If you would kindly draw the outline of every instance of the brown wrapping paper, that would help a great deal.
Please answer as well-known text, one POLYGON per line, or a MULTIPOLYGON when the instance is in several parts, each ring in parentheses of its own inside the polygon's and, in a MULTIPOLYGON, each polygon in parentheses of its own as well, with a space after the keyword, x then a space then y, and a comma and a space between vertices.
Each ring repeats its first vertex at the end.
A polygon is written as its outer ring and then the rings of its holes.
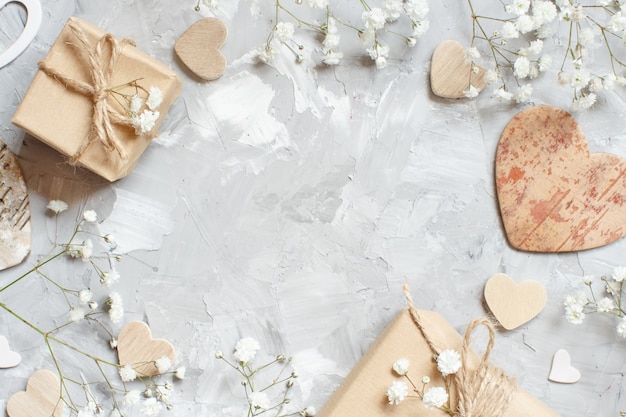
MULTIPOLYGON (((36 74, 13 118, 12 122, 40 140, 67 156, 74 155, 88 136, 93 110, 93 104, 90 98, 65 88, 63 84, 39 70, 36 74)), ((112 73, 109 86, 118 86, 140 78, 138 83, 147 90, 152 86, 159 87, 163 94, 163 101, 158 109, 160 116, 154 128, 156 132, 169 107, 179 95, 182 83, 176 73, 158 61, 130 45, 125 45, 112 73)), ((137 136, 132 128, 121 126, 113 126, 128 156, 125 161, 115 152, 109 152, 99 140, 91 144, 77 162, 111 182, 128 175, 151 140, 147 137, 137 136)), ((74 80, 90 83, 90 77, 83 58, 70 43, 75 42, 74 36, 66 25, 52 47, 45 60, 46 64, 74 80)), ((80 26, 94 45, 106 32, 79 19, 73 17, 67 22, 74 22, 80 26)), ((126 113, 124 108, 112 98, 107 98, 110 105, 122 114, 126 113)))
MULTIPOLYGON (((341 385, 318 415, 318 417, 344 417, 348 416, 371 417, 446 417, 447 413, 439 409, 426 409, 419 398, 407 397, 400 405, 389 405, 386 394, 387 390, 394 380, 406 380, 392 372, 392 365, 397 359, 407 358, 410 362, 408 375, 417 385, 423 376, 430 376, 431 382, 426 388, 433 386, 444 386, 442 377, 436 367, 432 352, 421 332, 412 319, 408 309, 404 309, 394 320, 374 343, 341 385)), ((432 340, 442 348, 460 350, 462 338, 439 314, 431 311, 418 310, 423 324, 432 340)), ((557 413, 518 386, 503 417, 558 417, 557 413)), ((479 363, 479 356, 475 354, 470 360, 469 368, 473 371, 479 363)))

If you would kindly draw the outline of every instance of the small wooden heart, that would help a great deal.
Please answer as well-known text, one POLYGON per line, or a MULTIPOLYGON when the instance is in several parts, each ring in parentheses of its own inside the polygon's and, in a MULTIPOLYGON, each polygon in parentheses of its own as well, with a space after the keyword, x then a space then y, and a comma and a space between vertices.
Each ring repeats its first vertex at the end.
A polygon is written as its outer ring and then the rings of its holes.
POLYGON ((435 50, 432 57, 430 75, 431 88, 434 94, 440 97, 447 98, 463 98, 470 84, 480 91, 485 88, 485 70, 481 67, 467 60, 465 48, 458 42, 453 40, 448 40, 441 43, 435 50))
POLYGON ((6 144, 0 142, 0 271, 21 263, 29 253, 31 248, 31 229, 29 203, 27 188, 19 165, 15 157, 6 144))
POLYGON ((7 403, 7 413, 9 417, 40 417, 44 416, 61 417, 63 413, 63 403, 60 397, 60 392, 61 388, 59 378, 53 373, 46 370, 40 370, 33 373, 29 379, 26 387, 26 391, 17 392, 10 397, 7 403))
POLYGON ((508 240, 513 247, 524 250, 540 252, 566 252, 594 248, 612 242, 626 235, 626 161, 618 156, 604 153, 590 154, 584 134, 575 119, 568 113, 556 107, 538 106, 518 113, 508 124, 501 135, 496 154, 496 183, 500 210, 508 240))
POLYGON ((517 284, 512 278, 505 274, 500 273, 492 276, 487 282, 484 289, 484 297, 489 308, 500 324, 507 330, 511 330, 524 324, 538 315, 543 309, 547 300, 547 293, 545 289, 539 282, 530 280, 517 284))
POLYGON ((5 336, 0 335, 0 369, 9 368, 14 367, 20 364, 22 358, 20 354, 16 352, 10 350, 8 341, 5 336))
POLYGON ((548 378, 550 381, 568 384, 575 383, 579 381, 581 377, 580 371, 572 366, 571 365, 571 361, 569 353, 563 349, 559 349, 554 355, 551 370, 548 378))
POLYGON ((118 336, 118 357, 120 365, 131 365, 139 375, 148 376, 153 376, 159 373, 154 363, 157 360, 165 356, 169 358, 172 364, 175 358, 175 352, 174 348, 169 341, 162 339, 153 339, 151 331, 147 324, 137 321, 129 323, 123 327, 118 336))
POLYGON ((210 81, 219 78, 224 74, 226 66, 226 62, 225 58, 219 49, 224 45, 227 35, 227 28, 220 20, 213 18, 205 18, 195 23, 184 32, 175 44, 175 52, 184 64, 196 75, 202 79, 210 81))

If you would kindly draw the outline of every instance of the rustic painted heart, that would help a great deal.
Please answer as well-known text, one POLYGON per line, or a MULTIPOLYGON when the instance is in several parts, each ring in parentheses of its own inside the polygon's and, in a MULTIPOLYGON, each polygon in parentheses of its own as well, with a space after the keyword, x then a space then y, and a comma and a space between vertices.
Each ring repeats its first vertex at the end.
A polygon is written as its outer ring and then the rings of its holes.
POLYGON ((626 161, 615 155, 603 153, 590 154, 582 129, 570 114, 558 108, 546 106, 538 106, 519 113, 506 126, 499 141, 496 157, 496 180, 499 205, 507 237, 513 247, 523 250, 539 252, 566 252, 595 248, 612 242, 626 235, 626 161))
POLYGON ((183 33, 175 45, 175 52, 181 60, 194 74, 203 79, 208 81, 217 79, 224 73, 226 66, 226 61, 223 55, 219 50, 225 42, 227 35, 227 30, 224 24, 220 20, 213 18, 205 18, 195 23, 183 33))
POLYGON ((139 375, 148 376, 153 376, 159 373, 155 365, 155 361, 164 357, 168 357, 172 363, 175 358, 175 351, 173 346, 167 340, 161 339, 153 339, 151 331, 147 324, 138 321, 127 323, 118 335, 118 357, 120 365, 131 365, 139 375))
POLYGON ((17 392, 10 397, 7 402, 7 413, 9 417, 60 417, 63 413, 63 402, 60 398, 60 390, 61 388, 59 378, 52 372, 45 370, 39 370, 32 374, 27 383, 26 391, 17 392))
POLYGON ((500 324, 507 330, 511 330, 520 326, 526 323, 538 315, 544 309, 547 299, 547 293, 542 284, 536 281, 532 280, 525 281, 518 284, 512 278, 505 274, 500 273, 490 277, 485 286, 484 291, 485 300, 491 311, 500 324))
POLYGON ((485 87, 485 72, 483 68, 467 60, 465 48, 459 42, 452 40, 448 40, 441 43, 435 50, 432 57, 430 76, 431 89, 435 95, 445 98, 463 98, 470 84, 480 91, 485 87))

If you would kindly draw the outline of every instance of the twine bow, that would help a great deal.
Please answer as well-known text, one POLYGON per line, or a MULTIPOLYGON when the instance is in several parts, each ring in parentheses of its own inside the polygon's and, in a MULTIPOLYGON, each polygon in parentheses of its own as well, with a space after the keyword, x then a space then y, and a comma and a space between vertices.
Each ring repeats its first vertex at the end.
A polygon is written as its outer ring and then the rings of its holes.
POLYGON ((61 83, 67 88, 72 90, 91 99, 93 106, 93 110, 89 133, 75 154, 68 159, 71 164, 75 164, 91 144, 96 141, 100 141, 109 152, 117 152, 122 160, 126 160, 128 157, 123 145, 113 128, 113 124, 132 127, 131 121, 112 108, 108 101, 110 87, 109 83, 116 63, 123 47, 127 45, 135 45, 132 40, 125 39, 118 41, 110 34, 106 34, 97 41, 96 45, 92 48, 86 34, 82 28, 71 20, 68 26, 77 42, 69 42, 81 56, 86 65, 90 75, 91 83, 87 83, 79 80, 73 79, 48 65, 45 61, 39 62, 39 68, 46 74, 61 83), (109 46, 109 59, 105 61, 105 46, 109 46))
MULTIPOLYGON (((485 318, 472 321, 466 330, 461 347, 461 358, 462 366, 455 376, 454 388, 457 400, 457 417, 502 417, 509 404, 516 387, 515 381, 509 377, 499 368, 489 363, 488 358, 494 345, 495 331, 491 322, 485 318), (486 348, 475 371, 471 372, 467 369, 471 355, 471 335, 478 326, 485 326, 489 333, 489 340, 486 348)), ((410 314, 414 322, 420 330, 433 353, 439 354, 442 350, 429 335, 422 323, 418 310, 415 308, 408 286, 404 284, 404 290, 410 314)))

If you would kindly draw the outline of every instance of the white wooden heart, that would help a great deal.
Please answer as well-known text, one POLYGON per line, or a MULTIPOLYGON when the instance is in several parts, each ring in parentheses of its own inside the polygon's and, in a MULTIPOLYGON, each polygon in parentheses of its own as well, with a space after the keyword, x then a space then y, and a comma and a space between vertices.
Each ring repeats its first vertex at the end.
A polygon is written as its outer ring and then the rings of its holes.
POLYGON ((13 2, 22 4, 25 8, 27 12, 27 20, 24 28, 22 32, 15 42, 10 47, 0 54, 0 68, 1 68, 11 62, 21 54, 35 37, 41 25, 43 13, 39 0, 0 0, 0 10, 9 3, 13 2))
POLYGON ((572 366, 571 365, 571 359, 569 353, 564 349, 559 349, 554 355, 551 370, 548 379, 554 382, 569 384, 578 382, 581 377, 580 371, 572 366))
POLYGON ((147 376, 153 376, 159 374, 158 370, 155 365, 155 361, 164 357, 168 357, 172 363, 175 358, 175 352, 174 348, 169 341, 162 339, 153 339, 151 331, 148 325, 139 321, 127 323, 118 335, 118 357, 120 365, 131 365, 136 372, 140 375, 147 376))
POLYGON ((7 413, 9 417, 61 417, 63 413, 63 403, 60 397, 60 382, 57 376, 53 373, 47 370, 40 370, 33 373, 29 379, 26 387, 26 391, 17 392, 10 397, 7 403, 7 413))
POLYGON ((1 335, 0 336, 0 369, 11 368, 19 365, 22 359, 20 354, 16 352, 10 350, 9 344, 7 338, 1 335))
POLYGON ((505 274, 500 273, 492 276, 487 282, 485 286, 484 293, 485 300, 491 311, 500 324, 506 329, 509 330, 519 327, 537 316, 544 309, 547 299, 547 292, 541 283, 530 280, 517 284, 512 278, 505 274))

